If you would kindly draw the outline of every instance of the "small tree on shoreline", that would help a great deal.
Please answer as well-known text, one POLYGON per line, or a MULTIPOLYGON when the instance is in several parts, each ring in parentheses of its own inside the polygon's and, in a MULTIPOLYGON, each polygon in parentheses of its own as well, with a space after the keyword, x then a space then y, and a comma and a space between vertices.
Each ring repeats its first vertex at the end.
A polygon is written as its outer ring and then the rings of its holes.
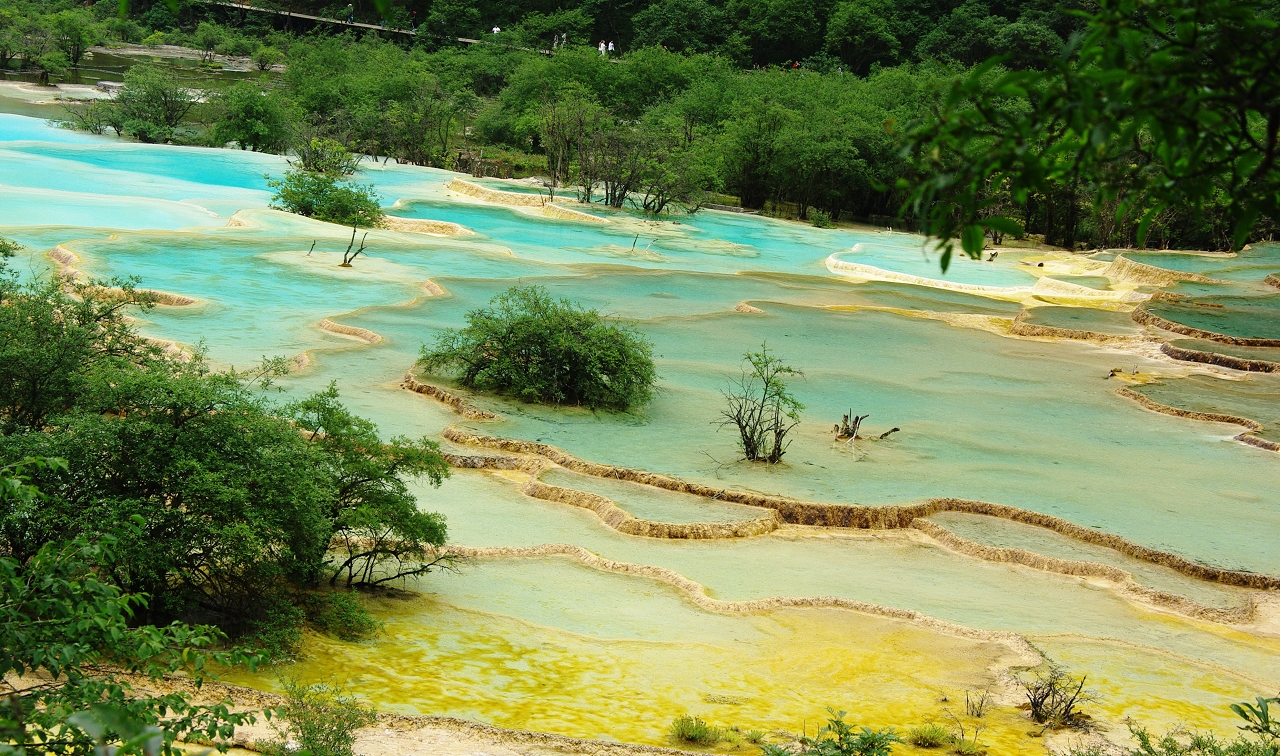
POLYGON ((787 436, 800 421, 799 412, 805 407, 789 392, 786 381, 791 377, 804 377, 802 372, 784 363, 769 351, 766 344, 762 343, 760 352, 746 352, 741 377, 731 381, 731 387, 723 392, 728 407, 722 412, 721 426, 733 426, 739 433, 739 446, 747 460, 773 464, 780 461, 789 445, 787 436))

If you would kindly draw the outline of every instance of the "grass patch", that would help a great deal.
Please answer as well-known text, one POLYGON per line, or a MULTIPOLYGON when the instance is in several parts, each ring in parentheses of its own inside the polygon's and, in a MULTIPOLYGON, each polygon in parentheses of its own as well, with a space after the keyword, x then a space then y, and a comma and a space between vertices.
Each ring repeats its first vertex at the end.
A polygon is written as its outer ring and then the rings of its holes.
POLYGON ((723 739, 723 731, 719 728, 710 725, 700 718, 690 715, 683 715, 673 720, 669 731, 672 739, 680 743, 708 746, 715 745, 723 739))
POLYGON ((953 739, 952 744, 952 753, 962 756, 982 756, 987 753, 986 749, 978 745, 976 741, 953 739))
POLYGON ((946 728, 935 723, 930 723, 914 727, 909 730, 905 739, 911 744, 923 748, 938 748, 950 743, 951 739, 950 734, 946 728))

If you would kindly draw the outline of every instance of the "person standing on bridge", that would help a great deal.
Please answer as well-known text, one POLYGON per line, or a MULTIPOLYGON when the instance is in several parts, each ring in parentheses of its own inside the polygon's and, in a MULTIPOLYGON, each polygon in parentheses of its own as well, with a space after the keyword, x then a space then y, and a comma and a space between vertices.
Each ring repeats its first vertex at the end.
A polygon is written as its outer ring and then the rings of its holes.
POLYGON ((354 21, 354 9, 353 4, 349 3, 347 7, 347 13, 348 17, 347 22, 352 24, 354 21))

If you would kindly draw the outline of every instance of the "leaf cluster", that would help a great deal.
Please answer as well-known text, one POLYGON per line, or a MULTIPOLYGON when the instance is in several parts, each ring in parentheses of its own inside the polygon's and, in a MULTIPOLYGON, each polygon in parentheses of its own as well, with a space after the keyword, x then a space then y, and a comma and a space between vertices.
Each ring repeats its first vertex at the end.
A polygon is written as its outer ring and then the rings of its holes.
POLYGON ((877 730, 865 727, 857 728, 845 722, 846 712, 838 711, 828 707, 830 717, 815 737, 802 736, 797 746, 761 745, 764 756, 890 756, 893 744, 902 742, 892 728, 877 730))
POLYGON ((922 221, 925 232, 945 241, 944 268, 956 237, 967 255, 979 255, 985 232, 1019 234, 1022 226, 1014 217, 986 212, 1001 196, 990 187, 1005 187, 1015 205, 1023 208, 1056 194, 1081 195, 1105 221, 1132 225, 1135 244, 1144 246, 1153 225, 1167 211, 1195 215, 1214 212, 1227 221, 1226 247, 1238 248, 1255 234, 1260 220, 1280 218, 1280 62, 1270 42, 1278 28, 1261 3, 1220 0, 1105 0, 1060 55, 1048 59, 1045 71, 1006 71, 993 58, 959 79, 931 115, 908 135, 905 152, 914 165, 915 176, 901 185, 910 192, 906 207, 922 221))
MULTIPOLYGON (((112 744, 118 753, 176 754, 175 741, 197 736, 216 741, 229 740, 236 725, 255 721, 251 713, 232 713, 227 702, 196 706, 184 692, 141 696, 131 687, 130 674, 156 680, 169 673, 184 672, 199 688, 210 663, 257 665, 261 658, 238 649, 212 653, 208 649, 225 638, 216 628, 175 623, 161 627, 136 624, 138 610, 147 608, 147 596, 125 593, 99 574, 115 562, 115 538, 106 535, 93 542, 81 538, 65 544, 48 543, 25 562, 0 555, 0 671, 6 702, 0 713, 0 752, 14 755, 28 753, 79 754, 112 744)), ((5 468, 4 500, 11 498, 12 482, 35 465, 5 468)), ((61 463, 50 461, 43 466, 62 467, 61 463)))

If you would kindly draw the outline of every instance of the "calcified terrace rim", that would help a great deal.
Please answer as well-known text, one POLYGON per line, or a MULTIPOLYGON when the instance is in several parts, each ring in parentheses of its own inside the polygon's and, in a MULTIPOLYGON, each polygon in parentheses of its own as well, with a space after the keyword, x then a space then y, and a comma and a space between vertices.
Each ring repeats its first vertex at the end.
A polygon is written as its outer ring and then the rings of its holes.
POLYGON ((1267 373, 1280 372, 1280 363, 1263 360, 1249 359, 1213 352, 1177 347, 1165 341, 1160 348, 1164 354, 1176 360, 1214 365, 1249 372, 1260 372, 1267 373))
MULTIPOLYGON (((770 510, 770 517, 734 522, 668 523, 637 519, 605 496, 542 483, 538 478, 543 472, 556 466, 543 457, 501 457, 481 455, 459 455, 447 452, 443 455, 452 466, 466 468, 514 469, 528 473, 530 477, 520 491, 533 498, 571 505, 590 510, 608 527, 628 535, 674 539, 721 539, 763 535, 777 530, 783 524, 776 510, 770 510)), ((1064 575, 1109 580, 1128 599, 1191 617, 1229 624, 1247 624, 1255 618, 1257 603, 1252 594, 1244 607, 1228 608, 1206 606, 1180 595, 1140 585, 1126 570, 1103 563, 1046 556, 1029 550, 988 546, 966 539, 929 519, 915 518, 908 527, 922 532, 949 550, 986 561, 1015 564, 1064 575)))
MULTIPOLYGON (((883 530, 909 528, 916 519, 947 511, 991 516, 1045 528, 1079 541, 1107 547, 1134 558, 1173 569, 1188 576, 1232 586, 1267 590, 1280 589, 1280 578, 1262 574, 1216 568, 1196 563, 1174 554, 1145 547, 1118 536, 1083 527, 1054 516, 1001 504, 958 498, 931 498, 916 504, 875 506, 810 502, 759 493, 717 488, 656 473, 583 461, 547 444, 472 433, 450 425, 441 434, 451 442, 544 458, 572 471, 597 477, 619 479, 711 499, 773 509, 783 523, 838 528, 883 530)), ((458 459, 460 466, 528 469, 529 460, 493 458, 480 455, 458 459)))
POLYGON ((407 390, 430 397, 448 406, 456 413, 468 419, 496 419, 500 417, 497 413, 477 407, 471 404, 463 397, 448 391, 438 386, 418 381, 413 372, 409 371, 405 375, 400 385, 407 390))
POLYGON ((531 472, 531 478, 521 489, 523 494, 542 500, 567 504, 590 510, 607 526, 624 534, 655 538, 699 540, 749 537, 774 532, 782 522, 775 511, 769 510, 768 516, 743 521, 716 522, 667 523, 636 518, 608 498, 598 494, 543 483, 537 477, 551 465, 545 464, 542 468, 531 472))
POLYGON ((1057 338, 1092 342, 1102 344, 1131 344, 1136 340, 1136 336, 1119 334, 1109 334, 1093 331, 1035 324, 1029 324, 1024 321, 1030 311, 1024 308, 1012 320, 1009 331, 1010 335, 1032 338, 1057 338))
POLYGON ((1117 388, 1117 394, 1134 401, 1146 409, 1163 414, 1195 420, 1232 424, 1244 427, 1246 431, 1235 436, 1233 440, 1266 450, 1280 452, 1280 444, 1254 435, 1254 432, 1261 430, 1263 426, 1256 421, 1243 417, 1221 413, 1208 413, 1182 409, 1159 403, 1142 394, 1127 387, 1117 388))
POLYGON ((1258 602, 1255 595, 1249 594, 1247 605, 1233 608, 1210 607, 1183 596, 1142 585, 1135 580, 1132 574, 1121 568, 1098 562, 1052 557, 1025 549, 996 547, 978 543, 963 537, 931 520, 919 518, 911 522, 911 527, 926 534, 946 548, 961 554, 993 562, 1017 564, 1048 572, 1088 578, 1101 578, 1114 583, 1121 594, 1132 600, 1175 612, 1187 616, 1227 624, 1247 624, 1255 619, 1258 602))
MULTIPOLYGON (((541 456, 512 457, 487 455, 467 455, 444 451, 442 455, 448 464, 456 468, 513 470, 528 474, 530 478, 521 486, 521 492, 532 498, 579 507, 593 512, 604 525, 625 534, 643 537, 699 540, 749 537, 768 533, 777 529, 782 523, 776 512, 768 509, 766 516, 754 519, 726 522, 671 523, 637 518, 607 497, 597 494, 548 484, 539 480, 540 474, 558 465, 541 456)), ((453 399, 460 398, 437 389, 453 399)), ((449 400, 432 396, 449 405, 449 400)))
POLYGON ((1226 283, 1225 281, 1214 279, 1198 274, 1161 268, 1127 258, 1118 253, 1114 260, 1102 271, 1102 275, 1112 280, 1145 285, 1166 286, 1182 282, 1207 283, 1226 283))
POLYGON ((1265 347, 1280 347, 1280 339, 1239 337, 1208 331, 1184 325, 1167 319, 1151 312, 1141 305, 1134 309, 1131 316, 1134 321, 1140 324, 1154 327, 1167 331, 1195 338, 1208 340, 1238 346, 1265 347))
MULTIPOLYGON (((62 244, 58 244, 47 252, 48 257, 58 265, 62 274, 72 281, 83 279, 85 274, 76 267, 81 261, 78 255, 62 244)), ((200 303, 199 299, 183 295, 151 289, 137 289, 136 292, 150 295, 155 304, 166 306, 188 306, 200 303)), ((122 290, 103 287, 95 287, 105 293, 119 292, 122 290)))
POLYGON ((608 219, 602 218, 563 206, 564 203, 556 203, 554 198, 540 194, 509 192, 492 189, 460 179, 456 178, 448 183, 445 188, 451 191, 471 197, 488 203, 516 207, 538 208, 541 215, 560 220, 582 221, 594 223, 609 223, 608 219))
POLYGON ((568 557, 584 565, 598 570, 652 579, 673 586, 698 608, 720 614, 756 614, 786 608, 826 608, 843 609, 869 615, 910 622, 943 634, 980 641, 1003 643, 1021 658, 1018 666, 1034 667, 1043 662, 1044 656, 1018 633, 973 628, 939 619, 914 610, 889 607, 842 597, 777 597, 739 601, 727 601, 710 597, 703 585, 667 568, 623 562, 603 558, 580 546, 565 544, 544 544, 524 547, 449 547, 446 552, 462 557, 477 559, 519 559, 553 557, 568 557))

